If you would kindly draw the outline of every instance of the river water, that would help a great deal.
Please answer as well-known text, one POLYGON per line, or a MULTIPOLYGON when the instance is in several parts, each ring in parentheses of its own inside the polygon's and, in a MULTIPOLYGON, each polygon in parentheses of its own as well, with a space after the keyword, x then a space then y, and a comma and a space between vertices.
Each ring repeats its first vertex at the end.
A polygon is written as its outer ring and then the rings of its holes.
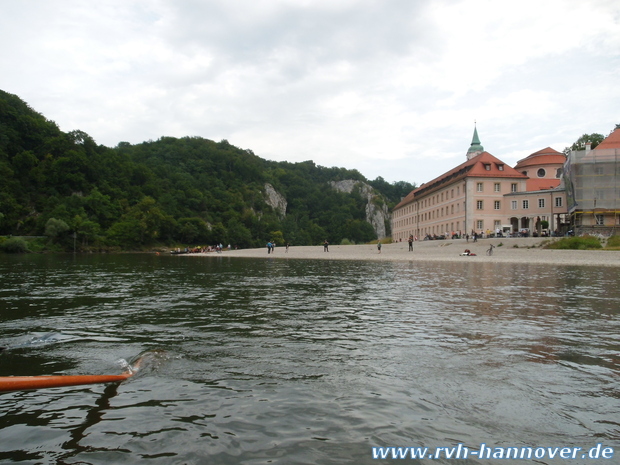
MULTIPOLYGON (((490 446, 582 447, 585 451, 599 444, 614 447, 617 455, 604 463, 620 463, 620 268, 562 267, 483 263, 403 263, 225 258, 225 254, 214 257, 135 255, 89 256, 0 256, 0 346, 8 347, 0 355, 0 376, 51 374, 120 374, 119 358, 131 361, 142 353, 145 359, 138 374, 121 384, 82 386, 0 394, 0 459, 3 463, 64 464, 356 464, 393 462, 373 459, 373 447, 430 447, 463 445, 474 450, 484 443, 490 446)), ((535 463, 593 463, 579 457, 568 462, 545 458, 535 463)), ((461 464, 493 463, 471 456, 461 464)), ((456 463, 439 457, 430 463, 456 463)), ((426 463, 430 461, 407 459, 406 463, 426 463)))

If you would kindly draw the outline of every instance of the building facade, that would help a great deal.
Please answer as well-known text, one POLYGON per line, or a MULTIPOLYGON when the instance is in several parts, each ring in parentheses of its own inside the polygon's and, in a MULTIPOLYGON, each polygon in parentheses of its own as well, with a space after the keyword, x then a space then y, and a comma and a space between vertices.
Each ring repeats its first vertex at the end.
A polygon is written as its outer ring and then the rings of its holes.
POLYGON ((472 234, 492 235, 498 233, 516 233, 523 230, 541 233, 544 228, 554 231, 566 222, 566 199, 561 177, 565 156, 550 148, 541 150, 518 162, 515 169, 484 150, 475 128, 474 135, 464 163, 412 191, 392 211, 392 238, 396 241, 406 240, 411 236, 418 238, 472 234))
POLYGON ((569 227, 565 187, 563 181, 563 171, 566 160, 566 155, 551 148, 547 147, 517 162, 515 169, 528 177, 525 191, 507 195, 507 205, 510 211, 508 212, 511 231, 529 229, 540 232, 544 229, 557 232, 564 231, 569 227), (541 226, 546 222, 546 228, 541 226))
POLYGON ((601 234, 608 235, 616 233, 620 227, 620 150, 620 125, 593 150, 587 143, 585 150, 571 152, 565 164, 564 175, 567 188, 568 206, 571 222, 576 234, 601 234))

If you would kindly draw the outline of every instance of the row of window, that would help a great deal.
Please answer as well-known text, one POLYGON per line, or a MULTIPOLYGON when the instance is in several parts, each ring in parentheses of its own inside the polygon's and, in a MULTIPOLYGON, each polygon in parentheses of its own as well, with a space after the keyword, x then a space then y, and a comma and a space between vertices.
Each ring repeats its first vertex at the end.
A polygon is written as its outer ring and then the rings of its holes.
MULTIPOLYGON (((462 227, 460 221, 448 223, 444 225, 435 225, 421 228, 419 231, 422 236, 426 234, 441 234, 460 233, 465 230, 465 223, 463 220, 462 227)), ((497 219, 493 220, 493 229, 489 230, 489 220, 478 219, 474 221, 476 231, 483 232, 493 233, 498 229, 502 230, 502 221, 497 219)), ((605 219, 604 215, 597 214, 595 217, 595 224, 601 226, 605 224, 605 219)), ((396 237, 407 237, 411 234, 417 234, 414 229, 409 231, 396 233, 396 237)), ((582 221, 580 217, 576 218, 578 226, 582 224, 582 221)), ((546 216, 541 216, 540 219, 548 221, 550 219, 546 216)), ((620 216, 616 219, 620 225, 620 216)))
MULTIPOLYGON (((460 196, 460 186, 456 186, 456 191, 453 187, 450 191, 443 192, 421 201, 421 208, 427 208, 438 203, 443 202, 455 197, 455 192, 457 197, 460 196)), ((401 215, 413 212, 413 204, 397 213, 401 215)), ((493 185, 493 192, 497 193, 501 193, 501 183, 495 182, 493 185)), ((478 182, 476 185, 476 192, 484 192, 484 182, 478 182)), ((513 193, 518 192, 518 183, 511 183, 511 187, 510 192, 513 193)), ((465 186, 462 191, 465 192, 465 186)))
MULTIPOLYGON (((541 198, 539 199, 538 200, 538 208, 545 208, 546 203, 546 199, 542 198, 541 198)), ((562 207, 562 197, 556 197, 555 200, 555 207, 562 207)), ((522 208, 525 209, 529 209, 529 200, 525 199, 527 200, 522 200, 522 208)), ((518 208, 518 201, 514 200, 512 201, 511 202, 511 209, 514 209, 513 210, 518 208)))
MULTIPOLYGON (((484 220, 476 220, 476 230, 480 231, 484 231, 484 220)), ((494 220, 494 227, 492 232, 496 232, 494 231, 498 229, 502 230, 501 221, 499 220, 494 220)))
MULTIPOLYGON (((540 178, 544 178, 546 175, 546 170, 543 168, 539 168, 536 173, 537 177, 540 178)), ((559 167, 556 171, 555 177, 559 179, 561 177, 563 169, 559 167)), ((522 174, 528 176, 528 171, 522 171, 522 174)))
MULTIPOLYGON (((443 202, 455 197, 455 190, 453 187, 448 193, 448 191, 437 194, 432 197, 425 199, 421 203, 421 208, 427 208, 438 203, 443 202)), ((477 192, 484 192, 484 182, 478 182, 476 186, 477 192)), ((494 192, 501 193, 501 183, 497 182, 494 185, 494 192)), ((511 188, 510 192, 518 192, 518 183, 511 183, 511 188)), ((460 186, 456 186, 456 196, 460 196, 460 186)), ((465 192, 465 186, 463 186, 463 192, 465 192)))
MULTIPOLYGON (((484 200, 477 200, 476 205, 476 210, 484 210, 484 200)), ((538 201, 538 208, 544 209, 546 205, 546 199, 540 198, 538 201)), ((530 209, 530 200, 526 199, 522 201, 522 209, 530 209)), ((555 197, 555 207, 562 207, 562 197, 555 197)), ((494 210, 501 210, 501 201, 495 199, 494 204, 494 210)), ((511 209, 514 210, 518 209, 518 200, 511 200, 511 209)))
MULTIPOLYGON (((449 208, 443 208, 424 213, 420 215, 423 222, 429 221, 446 215, 455 213, 454 204, 449 208)), ((402 221, 396 222, 395 227, 401 227, 410 224, 414 218, 410 217, 411 218, 406 218, 402 221)), ((530 199, 525 199, 521 201, 521 209, 530 209, 530 199)), ((484 210, 484 200, 476 200, 476 210, 484 210)), ((538 201, 538 209, 544 209, 546 205, 546 199, 540 198, 538 201)), ((501 200, 494 200, 493 203, 494 210, 501 210, 501 200)), ((511 200, 511 209, 516 210, 520 207, 517 200, 511 200)), ((562 207, 562 197, 555 197, 555 207, 562 207)), ((456 213, 460 213, 460 204, 457 203, 456 213)))
MULTIPOLYGON (((421 202, 422 208, 426 208, 433 205, 444 201, 444 194, 446 201, 451 198, 455 198, 455 190, 453 187, 450 192, 446 191, 424 200, 421 202)), ((456 197, 460 196, 460 186, 456 186, 456 197)), ((465 187, 463 187, 463 192, 465 192, 465 187)))
MULTIPOLYGON (((477 210, 483 210, 484 208, 484 201, 482 200, 477 200, 476 206, 477 210)), ((500 210, 501 208, 501 201, 497 200, 495 200, 494 203, 494 210, 500 210)))
MULTIPOLYGON (((479 181, 476 185, 476 191, 479 192, 484 192, 484 183, 479 181)), ((501 183, 497 182, 495 182, 493 186, 493 191, 498 193, 501 192, 501 183)), ((518 183, 511 183, 511 188, 510 192, 515 193, 513 192, 518 192, 518 183)))
MULTIPOLYGON (((500 171, 504 171, 504 164, 496 163, 497 169, 500 171)), ((484 163, 485 170, 490 171, 491 169, 491 164, 489 163, 484 163)))

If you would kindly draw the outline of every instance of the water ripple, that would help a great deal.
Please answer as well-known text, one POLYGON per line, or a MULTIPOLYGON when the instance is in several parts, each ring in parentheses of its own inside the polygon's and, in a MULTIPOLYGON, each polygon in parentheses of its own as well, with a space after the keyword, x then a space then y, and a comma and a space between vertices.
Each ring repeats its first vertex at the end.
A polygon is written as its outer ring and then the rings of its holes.
POLYGON ((45 463, 204 463, 372 463, 371 446, 420 446, 497 444, 568 445, 587 447, 618 440, 620 346, 618 271, 607 269, 480 263, 430 264, 264 260, 124 255, 120 256, 0 258, 0 345, 10 347, 0 355, 0 375, 51 373, 112 373, 119 370, 114 361, 147 351, 151 356, 137 375, 121 385, 77 387, 0 395, 0 458, 45 463), (53 333, 63 336, 40 344, 31 342, 53 333))

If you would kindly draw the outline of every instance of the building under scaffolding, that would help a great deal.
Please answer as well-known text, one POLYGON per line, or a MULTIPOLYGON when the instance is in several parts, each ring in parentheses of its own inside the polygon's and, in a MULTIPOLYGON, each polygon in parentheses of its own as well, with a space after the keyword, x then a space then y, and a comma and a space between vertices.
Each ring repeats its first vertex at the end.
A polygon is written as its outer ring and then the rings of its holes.
POLYGON ((568 156, 564 168, 564 174, 568 211, 575 234, 600 234, 607 235, 620 234, 620 125, 594 149, 590 149, 590 145, 586 144, 585 150, 571 152, 568 156))

